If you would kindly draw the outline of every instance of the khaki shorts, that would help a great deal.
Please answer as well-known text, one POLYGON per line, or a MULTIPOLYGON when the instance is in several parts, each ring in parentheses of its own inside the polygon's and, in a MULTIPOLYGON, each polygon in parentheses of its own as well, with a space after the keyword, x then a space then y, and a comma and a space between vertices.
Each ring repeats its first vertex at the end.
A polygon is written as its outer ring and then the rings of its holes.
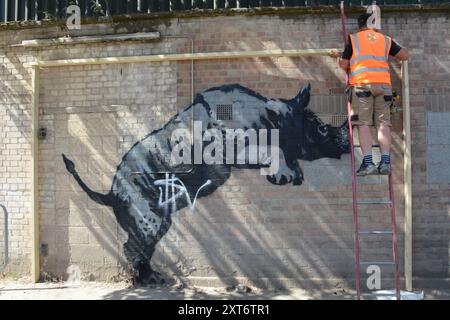
POLYGON ((378 127, 382 124, 387 126, 391 126, 390 113, 390 107, 393 98, 392 87, 386 84, 368 84, 366 85, 356 85, 351 87, 350 90, 349 96, 352 108, 352 124, 357 125, 367 125, 372 126, 375 122, 375 126, 378 127))

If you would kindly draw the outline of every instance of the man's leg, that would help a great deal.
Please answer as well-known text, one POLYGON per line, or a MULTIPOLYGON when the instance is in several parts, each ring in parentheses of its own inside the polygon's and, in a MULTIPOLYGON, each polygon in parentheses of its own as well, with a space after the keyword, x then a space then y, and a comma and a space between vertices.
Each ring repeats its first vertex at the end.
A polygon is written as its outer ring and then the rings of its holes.
POLYGON ((384 124, 380 124, 378 128, 378 140, 382 154, 390 154, 391 140, 391 131, 389 126, 384 124))
POLYGON ((359 140, 361 147, 363 155, 372 154, 372 136, 369 125, 360 125, 362 126, 358 126, 359 140))
POLYGON ((373 119, 374 99, 369 86, 356 86, 352 88, 352 119, 354 119, 353 124, 358 126, 359 140, 363 155, 363 160, 361 165, 357 172, 358 177, 377 173, 378 172, 373 162, 372 153, 372 135, 369 126, 373 124, 372 117, 373 119))
POLYGON ((386 86, 382 85, 379 93, 375 97, 375 105, 374 109, 375 117, 375 123, 378 129, 378 141, 380 146, 381 156, 381 160, 379 165, 378 170, 380 174, 389 174, 391 170, 390 159, 391 137, 391 132, 390 128, 391 124, 390 115, 390 105, 392 101, 392 90, 390 86, 386 86))

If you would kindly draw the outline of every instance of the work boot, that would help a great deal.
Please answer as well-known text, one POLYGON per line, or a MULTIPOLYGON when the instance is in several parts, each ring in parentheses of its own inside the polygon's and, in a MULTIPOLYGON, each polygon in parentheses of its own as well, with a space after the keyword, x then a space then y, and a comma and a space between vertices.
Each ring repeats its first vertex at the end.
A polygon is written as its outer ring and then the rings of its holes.
POLYGON ((373 175, 378 173, 377 167, 376 167, 374 163, 366 164, 363 162, 360 167, 357 171, 356 175, 359 176, 373 175))
POLYGON ((384 162, 380 162, 378 166, 378 170, 379 174, 384 175, 389 175, 391 172, 391 166, 389 162, 389 164, 384 162))

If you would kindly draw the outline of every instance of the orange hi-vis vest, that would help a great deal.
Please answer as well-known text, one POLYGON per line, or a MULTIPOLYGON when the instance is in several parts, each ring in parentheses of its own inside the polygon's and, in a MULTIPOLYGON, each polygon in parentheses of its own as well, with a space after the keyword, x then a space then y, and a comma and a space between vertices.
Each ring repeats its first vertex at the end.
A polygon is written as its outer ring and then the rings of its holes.
POLYGON ((389 71, 388 58, 391 45, 391 38, 371 29, 367 29, 351 35, 350 34, 353 52, 350 62, 349 85, 359 85, 377 83, 387 84, 391 85, 391 80, 389 71))

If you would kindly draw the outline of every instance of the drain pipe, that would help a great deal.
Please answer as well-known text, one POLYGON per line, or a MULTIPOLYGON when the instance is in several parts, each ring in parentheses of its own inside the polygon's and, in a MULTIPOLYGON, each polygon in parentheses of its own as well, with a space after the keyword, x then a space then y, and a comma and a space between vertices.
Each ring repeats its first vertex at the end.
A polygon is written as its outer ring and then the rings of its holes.
POLYGON ((4 215, 4 231, 3 229, 4 236, 4 265, 7 265, 9 256, 8 257, 9 252, 8 243, 8 232, 9 234, 8 227, 8 212, 5 206, 1 204, 0 203, 0 207, 3 209, 4 215))

